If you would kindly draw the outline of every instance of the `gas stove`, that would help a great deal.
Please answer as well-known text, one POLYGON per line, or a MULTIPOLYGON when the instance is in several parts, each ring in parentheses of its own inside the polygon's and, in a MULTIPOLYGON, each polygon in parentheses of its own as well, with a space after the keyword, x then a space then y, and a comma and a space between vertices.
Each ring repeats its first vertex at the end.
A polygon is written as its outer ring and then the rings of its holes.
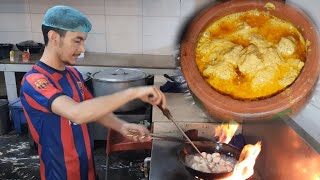
MULTIPOLYGON (((242 123, 240 128, 236 133, 240 133, 244 136, 246 143, 253 144, 258 141, 262 141, 262 149, 256 161, 254 168, 254 173, 250 180, 268 179, 277 180, 281 179, 300 180, 318 180, 320 171, 320 155, 306 143, 302 139, 292 128, 288 126, 284 120, 279 119, 275 121, 268 121, 255 123, 251 122, 242 123)), ((173 180, 177 179, 196 180, 197 178, 192 176, 178 160, 177 152, 181 145, 176 142, 171 142, 160 140, 153 140, 149 179, 154 180, 173 180)), ((205 137, 207 135, 212 136, 215 128, 220 123, 196 123, 180 122, 180 124, 184 130, 195 129, 199 130, 199 134, 205 137)), ((157 134, 170 135, 182 137, 176 128, 171 123, 155 123, 155 129, 157 134)))

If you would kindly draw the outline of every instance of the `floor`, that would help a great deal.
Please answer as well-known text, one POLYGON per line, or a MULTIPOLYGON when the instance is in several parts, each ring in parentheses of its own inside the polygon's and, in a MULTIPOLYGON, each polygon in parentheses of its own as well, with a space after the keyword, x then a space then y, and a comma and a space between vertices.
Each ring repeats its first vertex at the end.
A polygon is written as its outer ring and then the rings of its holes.
MULTIPOLYGON (((39 158, 37 154, 36 150, 30 148, 28 140, 28 134, 19 135, 13 130, 6 134, 0 136, 0 179, 5 180, 22 179, 35 180, 40 179, 39 162, 39 158)), ((150 156, 150 151, 131 151, 129 152, 125 152, 113 153, 109 158, 108 179, 117 180, 117 179, 136 180, 145 179, 143 168, 143 162, 146 157, 150 156)), ((106 165, 105 142, 97 141, 95 143, 94 153, 96 172, 100 180, 105 179, 106 165)))

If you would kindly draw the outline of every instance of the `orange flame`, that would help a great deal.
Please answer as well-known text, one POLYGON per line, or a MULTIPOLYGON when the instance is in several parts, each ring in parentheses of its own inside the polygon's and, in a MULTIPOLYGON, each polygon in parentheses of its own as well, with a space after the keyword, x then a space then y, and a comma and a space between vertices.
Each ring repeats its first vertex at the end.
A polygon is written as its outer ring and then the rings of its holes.
MULTIPOLYGON (((251 177, 254 173, 254 166, 257 158, 261 150, 261 141, 260 141, 255 144, 256 145, 249 144, 244 147, 240 155, 240 157, 237 164, 235 165, 233 173, 230 177, 223 179, 224 180, 245 180, 251 177)), ((215 136, 219 136, 219 142, 226 143, 228 144, 231 140, 237 129, 238 129, 239 125, 237 122, 228 122, 230 123, 225 123, 219 126, 215 129, 215 136)))
POLYGON ((225 143, 228 144, 231 140, 236 131, 239 126, 239 124, 235 122, 228 122, 230 123, 225 123, 219 126, 215 129, 215 136, 219 136, 219 142, 225 143))
POLYGON ((249 144, 244 147, 242 151, 238 162, 235 166, 232 176, 225 179, 223 180, 244 180, 250 178, 254 173, 254 167, 256 159, 259 154, 261 150, 261 143, 260 141, 253 145, 249 144))

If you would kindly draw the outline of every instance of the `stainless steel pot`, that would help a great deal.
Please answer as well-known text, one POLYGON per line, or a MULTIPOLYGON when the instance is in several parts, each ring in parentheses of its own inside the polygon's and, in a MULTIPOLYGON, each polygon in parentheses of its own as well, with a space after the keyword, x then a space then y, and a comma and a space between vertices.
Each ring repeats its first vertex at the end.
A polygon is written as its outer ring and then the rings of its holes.
MULTIPOLYGON (((109 69, 101 71, 95 73, 90 77, 92 78, 93 92, 94 96, 100 96, 109 95, 129 88, 134 87, 149 85, 150 79, 153 79, 153 75, 149 75, 142 71, 137 69, 123 68, 117 69, 109 69)), ((122 106, 114 112, 126 112, 138 109, 143 107, 146 104, 140 100, 134 100, 122 106)))

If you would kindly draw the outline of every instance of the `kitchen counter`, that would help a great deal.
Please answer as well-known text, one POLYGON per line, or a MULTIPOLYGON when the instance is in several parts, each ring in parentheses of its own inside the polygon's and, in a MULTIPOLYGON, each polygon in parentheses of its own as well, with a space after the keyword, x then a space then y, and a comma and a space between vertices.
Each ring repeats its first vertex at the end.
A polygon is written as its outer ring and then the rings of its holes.
MULTIPOLYGON (((143 68, 166 69, 175 69, 175 64, 173 56, 167 55, 152 55, 130 54, 119 54, 97 53, 85 53, 84 57, 79 59, 75 66, 93 66, 120 67, 143 68)), ((42 54, 31 54, 29 62, 23 62, 21 56, 21 52, 17 51, 15 53, 15 61, 11 62, 7 59, 0 60, 0 64, 17 64, 32 65, 36 63, 40 59, 42 54)))
MULTIPOLYGON (((79 58, 75 66, 81 73, 88 73, 86 72, 94 73, 103 70, 113 68, 134 68, 142 70, 146 73, 156 75, 171 74, 175 73, 176 69, 175 61, 173 56, 167 55, 153 55, 131 54, 119 54, 97 53, 85 53, 84 58, 79 58)), ((16 50, 15 55, 15 61, 10 63, 9 59, 4 59, 0 60, 0 71, 4 72, 7 94, 9 102, 13 101, 18 97, 17 92, 17 88, 16 81, 15 72, 25 72, 29 71, 36 62, 38 62, 41 57, 41 54, 30 54, 30 62, 23 62, 21 58, 21 52, 16 50)))

